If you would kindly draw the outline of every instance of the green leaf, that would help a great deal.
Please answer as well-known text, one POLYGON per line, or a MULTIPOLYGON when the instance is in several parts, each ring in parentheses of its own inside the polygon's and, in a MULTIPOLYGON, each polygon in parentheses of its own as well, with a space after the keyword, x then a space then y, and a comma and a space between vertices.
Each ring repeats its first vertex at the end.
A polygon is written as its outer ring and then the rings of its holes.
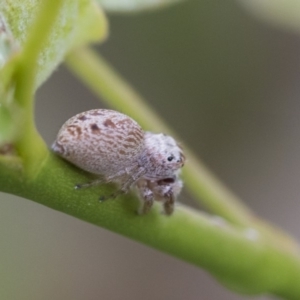
POLYGON ((286 28, 296 30, 300 30, 300 1, 296 0, 263 0, 265 1, 259 0, 239 0, 241 4, 258 17, 266 21, 268 21, 286 28))
POLYGON ((134 12, 146 10, 157 9, 165 7, 179 2, 183 0, 97 0, 103 7, 105 10, 113 12, 134 12))
MULTIPOLYGON (((51 31, 51 33, 39 55, 37 72, 35 78, 36 87, 48 78, 55 69, 62 61, 67 53, 73 48, 91 42, 101 41, 107 36, 107 24, 105 16, 100 8, 94 1, 88 0, 66 0, 60 9, 58 17, 51 31)), ((16 42, 20 45, 21 51, 31 32, 35 30, 34 26, 34 22, 39 11, 41 0, 16 0, 12 1, 8 0, 0 0, 0 13, 3 19, 10 28, 16 42)), ((38 34, 43 35, 43 27, 38 28, 38 34)))
POLYGON ((18 51, 18 45, 11 32, 0 13, 0 68, 4 66, 18 51))
POLYGON ((16 104, 14 104, 13 94, 14 90, 13 86, 10 85, 10 80, 16 64, 16 59, 19 49, 18 44, 0 13, 0 149, 5 145, 10 143, 16 139, 21 118, 21 111, 16 104))

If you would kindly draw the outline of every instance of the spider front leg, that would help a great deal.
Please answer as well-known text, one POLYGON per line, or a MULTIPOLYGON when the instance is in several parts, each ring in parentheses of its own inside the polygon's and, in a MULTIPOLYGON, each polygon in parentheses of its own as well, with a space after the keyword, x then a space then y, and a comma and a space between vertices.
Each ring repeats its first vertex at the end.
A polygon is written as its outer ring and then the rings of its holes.
POLYGON ((164 196, 166 200, 165 201, 163 205, 164 209, 164 213, 167 215, 171 215, 174 211, 175 201, 175 197, 172 191, 169 192, 164 196))
POLYGON ((154 203, 154 196, 153 192, 147 185, 147 181, 141 180, 143 181, 138 182, 137 187, 141 202, 141 205, 138 211, 138 215, 139 213, 140 215, 149 213, 154 203))
POLYGON ((145 214, 149 213, 149 212, 151 209, 154 203, 153 193, 150 190, 150 193, 145 195, 144 195, 143 199, 143 203, 142 206, 139 211, 139 214, 145 214))
POLYGON ((160 180, 156 182, 156 187, 154 184, 153 189, 156 198, 163 202, 164 213, 167 215, 171 215, 174 212, 175 204, 176 199, 182 188, 182 181, 177 178, 178 177, 175 177, 171 178, 166 178, 162 180, 160 180))

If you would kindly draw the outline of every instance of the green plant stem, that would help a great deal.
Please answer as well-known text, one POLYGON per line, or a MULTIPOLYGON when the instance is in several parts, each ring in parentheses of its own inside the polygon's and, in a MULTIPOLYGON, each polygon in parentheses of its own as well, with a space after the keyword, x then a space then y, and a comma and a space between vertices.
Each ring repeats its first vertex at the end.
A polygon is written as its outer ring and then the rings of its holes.
POLYGON ((214 275, 225 285, 239 292, 250 294, 271 293, 293 300, 300 299, 300 261, 299 254, 292 253, 279 245, 270 242, 258 232, 234 227, 229 223, 185 207, 180 205, 171 218, 159 213, 160 207, 157 203, 149 215, 139 217, 136 213, 138 206, 138 200, 130 194, 102 203, 98 201, 99 196, 111 192, 111 186, 101 186, 78 191, 74 189, 74 184, 87 180, 88 175, 51 154, 46 160, 37 176, 31 181, 22 181, 17 170, 0 161, 0 190, 27 198, 75 217, 103 227, 136 240, 177 257, 197 266, 203 267, 214 275))
MULTIPOLYGON (((99 96, 111 106, 127 114, 133 118, 144 128, 158 132, 164 132, 176 136, 168 127, 135 91, 120 77, 104 59, 93 51, 87 48, 79 48, 68 55, 66 62, 69 68, 99 96)), ((238 225, 249 226, 252 222, 252 215, 248 208, 242 204, 240 200, 234 195, 217 179, 212 174, 187 146, 183 145, 188 161, 183 170, 186 185, 194 196, 209 209, 215 213, 238 225)))
POLYGON ((64 2, 63 0, 51 1, 53 0, 41 1, 41 5, 38 12, 37 17, 34 23, 31 27, 31 30, 21 53, 15 75, 16 87, 15 98, 17 102, 23 110, 23 120, 22 133, 16 144, 19 155, 22 157, 24 165, 24 170, 28 175, 29 177, 33 177, 37 172, 48 152, 45 144, 36 129, 34 121, 34 103, 35 81, 39 56, 45 46, 46 42, 50 35, 53 26, 57 18, 60 9, 64 2))

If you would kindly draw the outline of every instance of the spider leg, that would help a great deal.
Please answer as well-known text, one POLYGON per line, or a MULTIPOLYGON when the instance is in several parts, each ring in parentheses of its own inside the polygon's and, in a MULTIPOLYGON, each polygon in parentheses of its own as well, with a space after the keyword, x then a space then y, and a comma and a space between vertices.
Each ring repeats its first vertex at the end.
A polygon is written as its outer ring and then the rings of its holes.
POLYGON ((172 191, 168 192, 165 196, 165 200, 166 199, 164 203, 163 202, 164 212, 166 215, 171 215, 174 211, 175 201, 175 197, 172 191))
POLYGON ((76 184, 74 188, 76 189, 87 188, 93 186, 99 185, 110 182, 104 178, 100 178, 93 180, 93 181, 80 184, 76 184))
POLYGON ((152 191, 146 186, 139 188, 139 192, 141 200, 141 205, 138 211, 138 212, 140 215, 149 213, 154 203, 154 195, 152 191))
POLYGON ((115 192, 109 195, 105 196, 101 196, 99 199, 100 202, 110 199, 114 199, 122 194, 126 194, 130 189, 133 184, 145 173, 145 169, 141 167, 136 167, 132 170, 125 170, 107 179, 110 181, 117 181, 118 177, 121 178, 121 187, 115 192), (130 174, 133 172, 131 176, 130 174), (123 176, 123 181, 122 179, 123 176))

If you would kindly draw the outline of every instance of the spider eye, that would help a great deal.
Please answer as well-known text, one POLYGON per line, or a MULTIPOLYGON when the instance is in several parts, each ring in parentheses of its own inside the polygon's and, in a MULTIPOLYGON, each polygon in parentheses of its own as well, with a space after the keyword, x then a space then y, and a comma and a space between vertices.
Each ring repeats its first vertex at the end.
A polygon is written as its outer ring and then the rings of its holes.
POLYGON ((170 156, 166 159, 169 161, 172 161, 174 158, 174 156, 170 156))

